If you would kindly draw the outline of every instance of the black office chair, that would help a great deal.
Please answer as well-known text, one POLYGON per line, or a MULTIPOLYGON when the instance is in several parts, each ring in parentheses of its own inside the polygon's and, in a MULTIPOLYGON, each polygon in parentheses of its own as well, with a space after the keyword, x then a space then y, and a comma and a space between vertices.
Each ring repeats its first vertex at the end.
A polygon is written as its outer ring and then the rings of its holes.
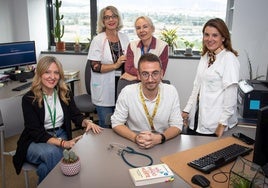
MULTIPOLYGON (((85 71, 85 84, 87 93, 85 94, 74 96, 74 100, 78 109, 92 120, 93 120, 93 114, 97 113, 96 112, 96 109, 94 104, 92 103, 91 94, 90 84, 91 78, 91 66, 90 61, 87 61, 85 71)), ((78 129, 80 128, 74 128, 73 131, 78 129)))

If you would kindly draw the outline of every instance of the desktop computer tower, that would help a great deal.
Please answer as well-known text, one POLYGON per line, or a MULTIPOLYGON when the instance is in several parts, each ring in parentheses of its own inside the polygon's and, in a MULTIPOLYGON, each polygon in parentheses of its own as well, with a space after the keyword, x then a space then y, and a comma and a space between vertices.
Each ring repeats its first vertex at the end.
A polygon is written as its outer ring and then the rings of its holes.
POLYGON ((266 176, 268 176, 268 106, 261 108, 258 112, 258 117, 256 130, 255 141, 253 157, 253 162, 263 167, 263 170, 266 176))
POLYGON ((237 104, 238 108, 238 112, 240 116, 246 119, 257 119, 257 114, 259 109, 263 107, 268 105, 268 82, 266 81, 252 80, 247 80, 248 85, 252 86, 254 90, 247 92, 243 91, 243 88, 239 87, 238 90, 238 102, 237 104))

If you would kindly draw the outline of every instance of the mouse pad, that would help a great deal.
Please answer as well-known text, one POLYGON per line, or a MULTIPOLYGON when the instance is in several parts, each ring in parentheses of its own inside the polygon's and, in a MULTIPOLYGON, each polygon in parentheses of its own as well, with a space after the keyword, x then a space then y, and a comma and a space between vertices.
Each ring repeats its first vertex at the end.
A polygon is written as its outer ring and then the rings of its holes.
MULTIPOLYGON (((229 172, 233 165, 235 161, 228 164, 218 169, 213 171, 209 174, 206 174, 199 171, 187 165, 187 163, 198 158, 213 152, 229 145, 235 143, 249 147, 253 147, 254 146, 249 146, 237 139, 232 137, 225 137, 227 138, 222 138, 204 145, 198 146, 188 150, 182 151, 177 153, 162 157, 161 160, 162 162, 167 164, 172 170, 174 172, 185 181, 193 187, 200 187, 196 185, 191 183, 191 179, 193 175, 197 174, 201 174, 205 176, 206 178, 210 180, 210 186, 213 188, 224 188, 228 187, 229 179, 229 173, 227 174, 228 178, 228 180, 224 183, 218 183, 213 180, 212 177, 215 173, 217 173, 221 171, 225 172, 229 172)), ((214 177, 219 181, 222 181, 226 179, 223 174, 220 174, 214 177)), ((244 158, 249 160, 252 161, 253 155, 253 150, 250 154, 243 157, 244 158)))

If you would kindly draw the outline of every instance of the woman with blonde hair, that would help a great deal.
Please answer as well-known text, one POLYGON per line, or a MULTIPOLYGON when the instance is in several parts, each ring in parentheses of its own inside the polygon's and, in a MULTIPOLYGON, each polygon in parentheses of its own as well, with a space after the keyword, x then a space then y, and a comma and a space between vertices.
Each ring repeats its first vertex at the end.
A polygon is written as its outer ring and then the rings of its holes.
POLYGON ((124 67, 123 65, 126 60, 125 54, 129 40, 126 34, 119 31, 123 26, 121 17, 116 7, 112 6, 107 6, 101 10, 98 19, 98 35, 94 37, 91 43, 88 55, 88 60, 91 64, 91 85, 92 101, 96 108, 99 120, 99 125, 108 129, 110 125, 106 125, 105 122, 106 117, 114 112, 115 102, 117 83, 120 77, 124 72, 124 67))
POLYGON ((37 165, 37 174, 39 178, 38 184, 44 179, 49 172, 53 169, 63 156, 63 149, 69 149, 73 147, 80 137, 72 138, 71 121, 77 126, 81 126, 84 127, 87 133, 91 128, 94 133, 100 133, 103 129, 84 117, 77 108, 74 101, 72 93, 66 85, 64 81, 64 72, 61 64, 54 56, 44 56, 39 61, 37 65, 35 74, 31 88, 22 98, 22 107, 25 127, 19 139, 15 156, 13 158, 13 162, 18 175, 20 172, 24 161, 37 165))

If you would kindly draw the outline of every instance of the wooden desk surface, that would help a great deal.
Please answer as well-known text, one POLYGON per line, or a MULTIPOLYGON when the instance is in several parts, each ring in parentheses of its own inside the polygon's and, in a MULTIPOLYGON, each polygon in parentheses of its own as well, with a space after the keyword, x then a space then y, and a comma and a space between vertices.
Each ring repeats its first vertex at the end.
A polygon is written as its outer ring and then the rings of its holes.
MULTIPOLYGON (((112 142, 123 144, 133 148, 137 151, 145 153, 149 155, 153 158, 155 164, 161 163, 160 158, 177 152, 183 151, 218 139, 214 137, 195 136, 181 135, 161 145, 158 145, 153 148, 146 150, 139 149, 135 144, 116 134, 110 129, 106 129, 99 135, 87 134, 77 143, 73 149, 81 157, 81 170, 78 175, 71 177, 64 176, 60 170, 59 164, 55 167, 43 181, 39 184, 38 188, 59 187, 71 188, 76 187, 82 188, 95 187, 103 188, 108 187, 124 188, 135 187, 130 177, 128 170, 130 167, 121 158, 117 153, 117 149, 109 150, 107 148, 112 142)), ((174 182, 153 184, 153 185, 142 187, 149 187, 164 188, 192 187, 179 177, 176 174, 174 182)), ((253 138, 255 137, 255 129, 252 128, 236 127, 227 132, 224 137, 230 136, 234 132, 242 132, 253 138)), ((128 158, 131 162, 142 165, 148 163, 148 161, 141 157, 133 155, 129 155, 128 158)))

